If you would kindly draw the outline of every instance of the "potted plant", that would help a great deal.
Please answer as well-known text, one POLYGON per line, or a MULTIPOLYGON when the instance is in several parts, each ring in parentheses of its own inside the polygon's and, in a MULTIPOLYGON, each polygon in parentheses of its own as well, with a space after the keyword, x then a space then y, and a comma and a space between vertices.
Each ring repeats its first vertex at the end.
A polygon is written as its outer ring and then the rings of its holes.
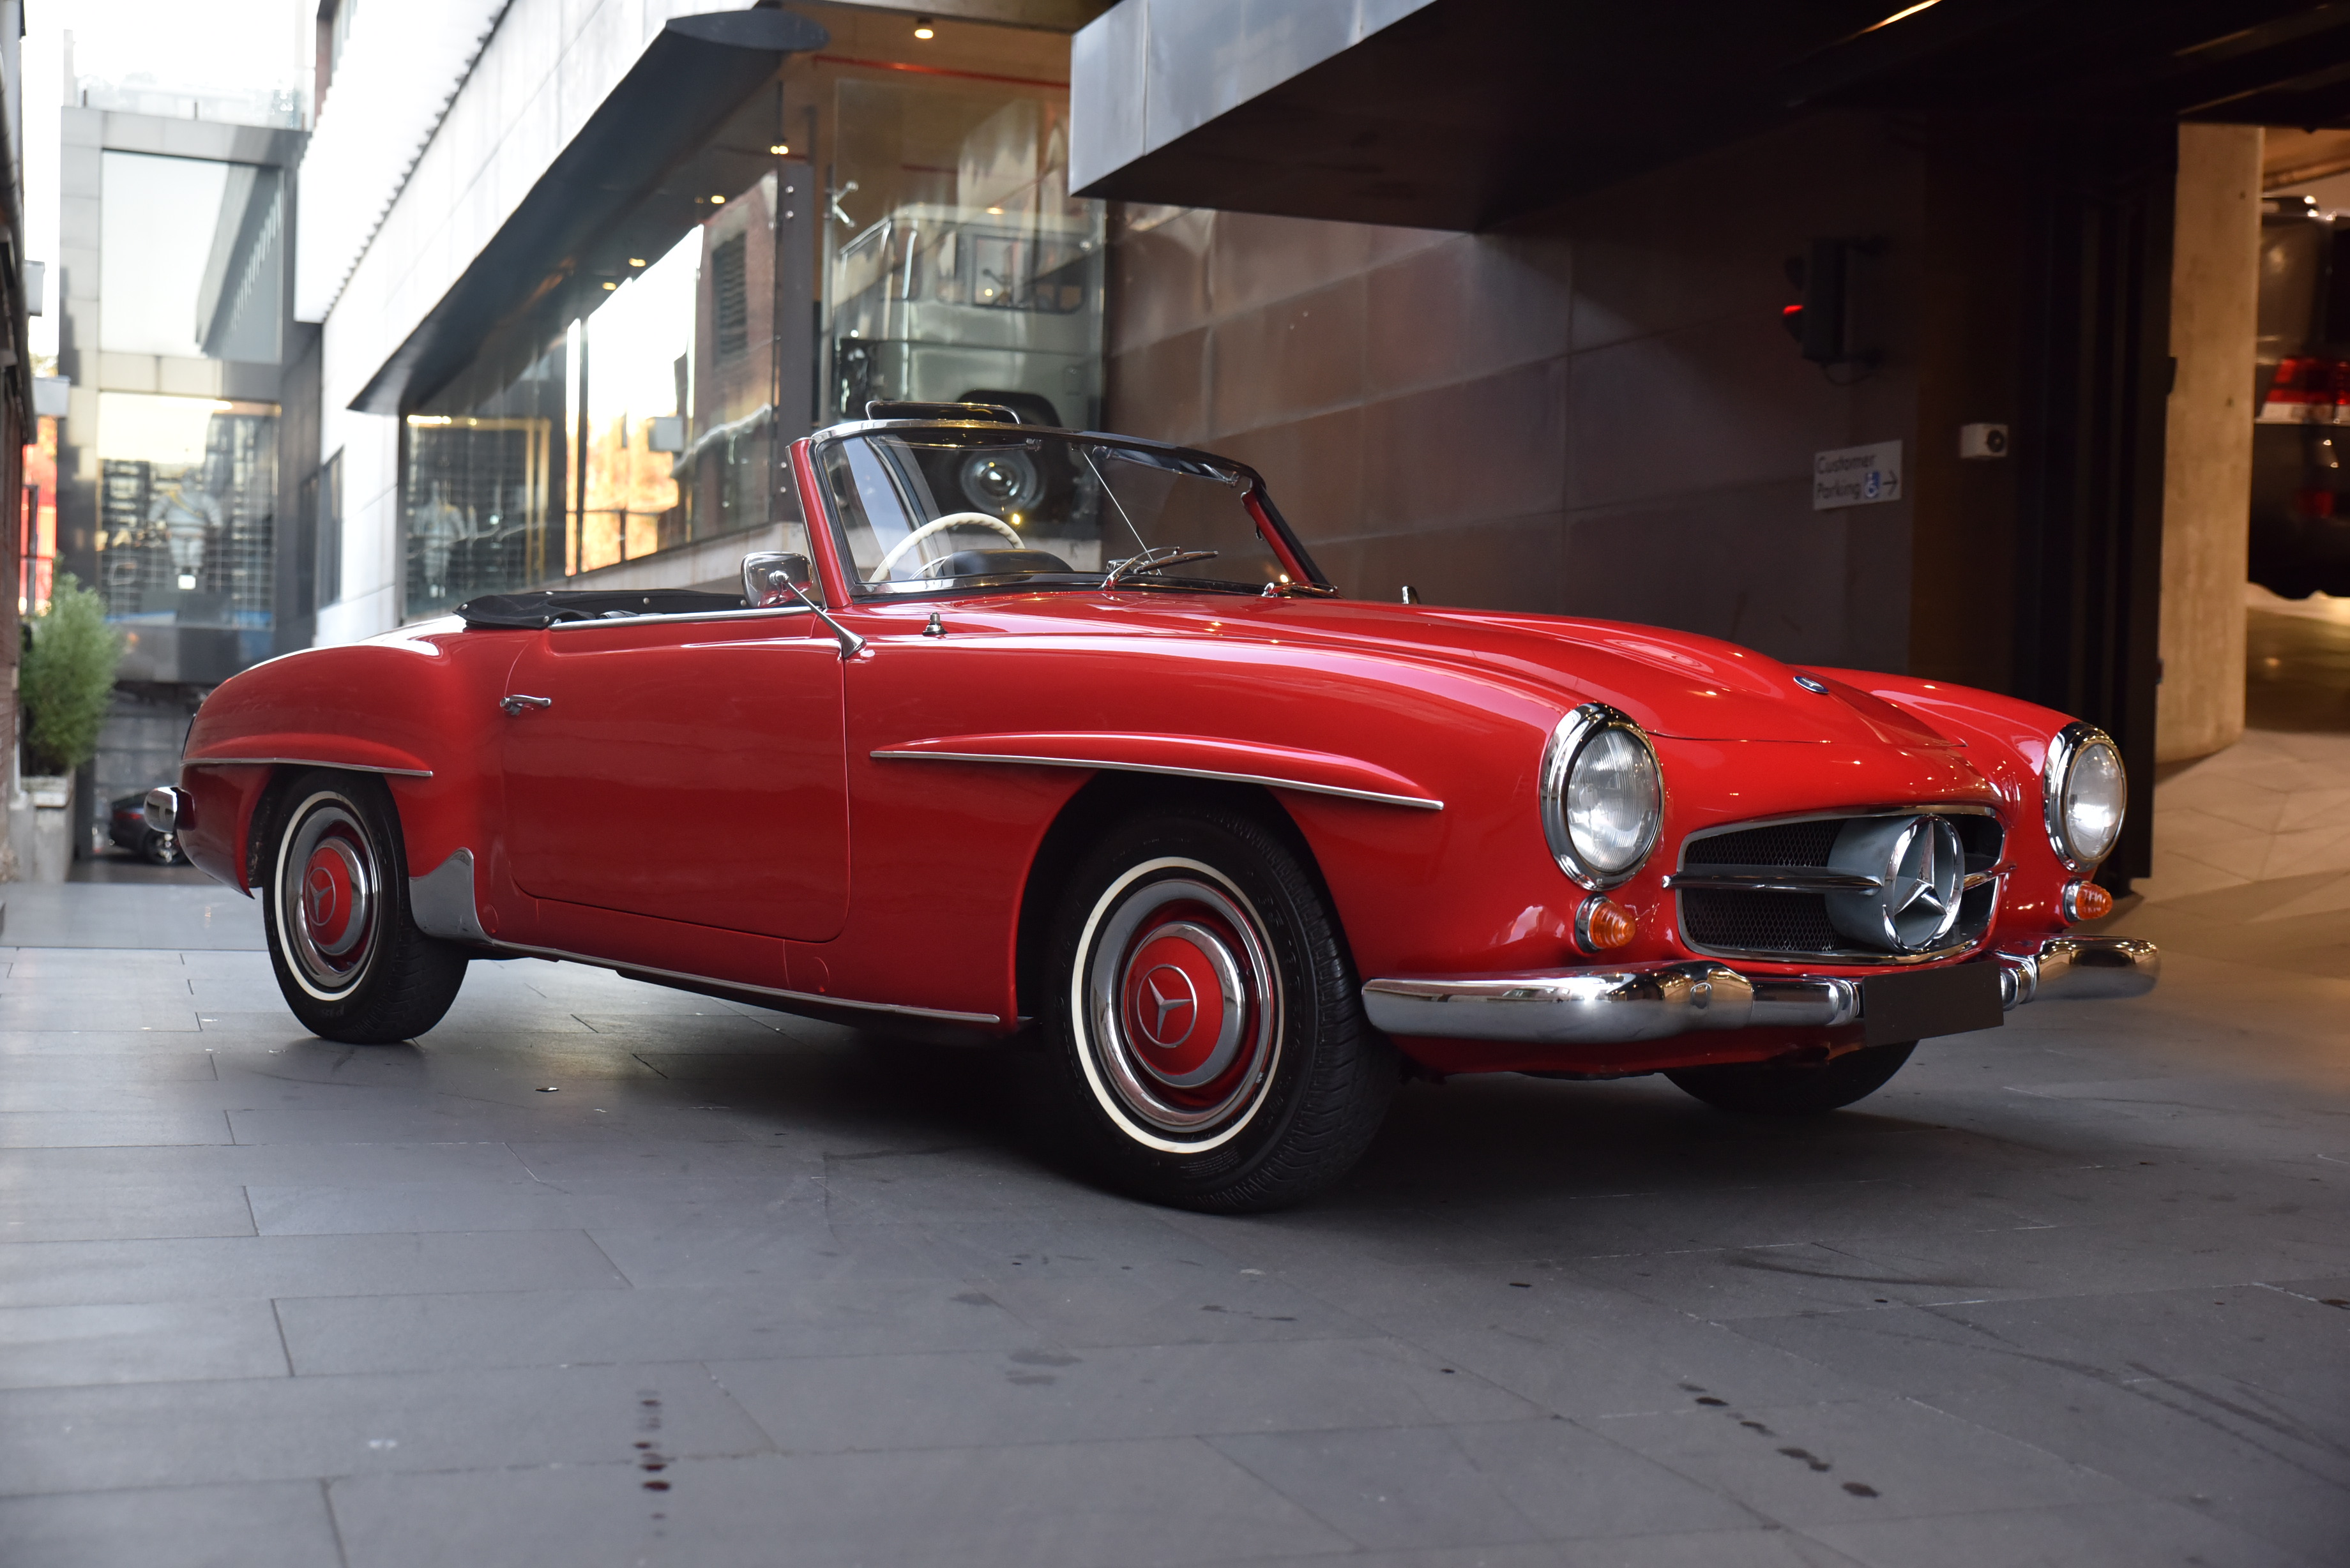
POLYGON ((32 843, 20 850, 20 867, 29 880, 63 881, 71 859, 70 825, 73 772, 94 757, 123 648, 118 633, 105 623, 103 600, 67 573, 59 573, 47 612, 26 622, 26 642, 19 670, 19 704, 23 715, 22 784, 31 798, 32 843))

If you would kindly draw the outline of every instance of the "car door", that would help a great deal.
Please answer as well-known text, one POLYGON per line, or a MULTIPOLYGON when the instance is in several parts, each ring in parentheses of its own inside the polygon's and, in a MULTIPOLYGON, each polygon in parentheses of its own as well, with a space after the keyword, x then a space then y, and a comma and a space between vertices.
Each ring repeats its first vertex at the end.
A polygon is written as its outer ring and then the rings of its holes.
POLYGON ((532 896, 733 930, 814 941, 837 936, 846 918, 849 871, 841 668, 837 642, 804 612, 764 610, 681 619, 642 618, 557 625, 537 634, 508 675, 503 735, 508 854, 517 886, 532 896))

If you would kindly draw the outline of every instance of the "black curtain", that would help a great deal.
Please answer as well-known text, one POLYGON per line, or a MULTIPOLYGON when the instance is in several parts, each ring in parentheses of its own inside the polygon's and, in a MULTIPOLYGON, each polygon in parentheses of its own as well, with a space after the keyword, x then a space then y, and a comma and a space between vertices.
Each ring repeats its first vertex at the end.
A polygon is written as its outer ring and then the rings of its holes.
POLYGON ((2098 880, 2119 893, 2150 872, 2166 412, 2173 366, 2168 345, 2177 131, 2171 121, 2050 123, 2039 130, 2020 171, 2029 184, 2019 521, 2016 693, 2104 727, 2121 746, 2130 782, 2129 813, 2122 837, 2098 880))

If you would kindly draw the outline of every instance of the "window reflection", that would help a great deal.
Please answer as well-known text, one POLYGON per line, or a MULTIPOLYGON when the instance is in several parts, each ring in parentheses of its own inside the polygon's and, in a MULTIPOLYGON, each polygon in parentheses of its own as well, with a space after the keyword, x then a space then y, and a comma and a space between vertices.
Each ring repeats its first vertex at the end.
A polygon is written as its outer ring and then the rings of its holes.
POLYGON ((286 235, 280 171, 253 165, 109 151, 102 153, 99 348, 120 352, 274 363, 278 358, 286 235))
POLYGON ((868 400, 983 400, 1010 405, 1034 422, 1084 428, 1097 422, 1103 222, 1101 203, 1068 197, 1066 98, 972 84, 902 84, 850 79, 837 86, 843 177, 827 230, 836 245, 827 282, 833 317, 831 400, 837 418, 863 418, 868 400))
POLYGON ((529 354, 487 355, 406 421, 407 614, 443 611, 479 593, 506 591, 617 565, 685 544, 767 524, 776 465, 775 329, 775 176, 772 171, 733 195, 703 203, 712 213, 658 254, 628 258, 625 275, 604 281, 588 311, 529 354))
POLYGON ((273 405, 101 391, 99 398, 99 586, 110 620, 235 628, 248 634, 247 662, 266 656, 273 606, 272 562, 277 411, 273 405))

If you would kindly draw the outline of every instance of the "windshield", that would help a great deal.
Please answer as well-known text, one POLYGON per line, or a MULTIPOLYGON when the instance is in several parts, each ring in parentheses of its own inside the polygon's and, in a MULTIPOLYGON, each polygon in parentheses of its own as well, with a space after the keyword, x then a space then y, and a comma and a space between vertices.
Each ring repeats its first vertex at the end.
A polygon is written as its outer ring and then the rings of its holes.
POLYGON ((898 430, 846 436, 819 446, 816 458, 832 503, 836 537, 859 595, 920 593, 957 587, 1097 587, 1116 569, 1121 587, 1206 588, 1253 593, 1288 580, 1289 569, 1263 535, 1247 504, 1248 476, 1193 456, 1006 426, 994 428, 898 430))

